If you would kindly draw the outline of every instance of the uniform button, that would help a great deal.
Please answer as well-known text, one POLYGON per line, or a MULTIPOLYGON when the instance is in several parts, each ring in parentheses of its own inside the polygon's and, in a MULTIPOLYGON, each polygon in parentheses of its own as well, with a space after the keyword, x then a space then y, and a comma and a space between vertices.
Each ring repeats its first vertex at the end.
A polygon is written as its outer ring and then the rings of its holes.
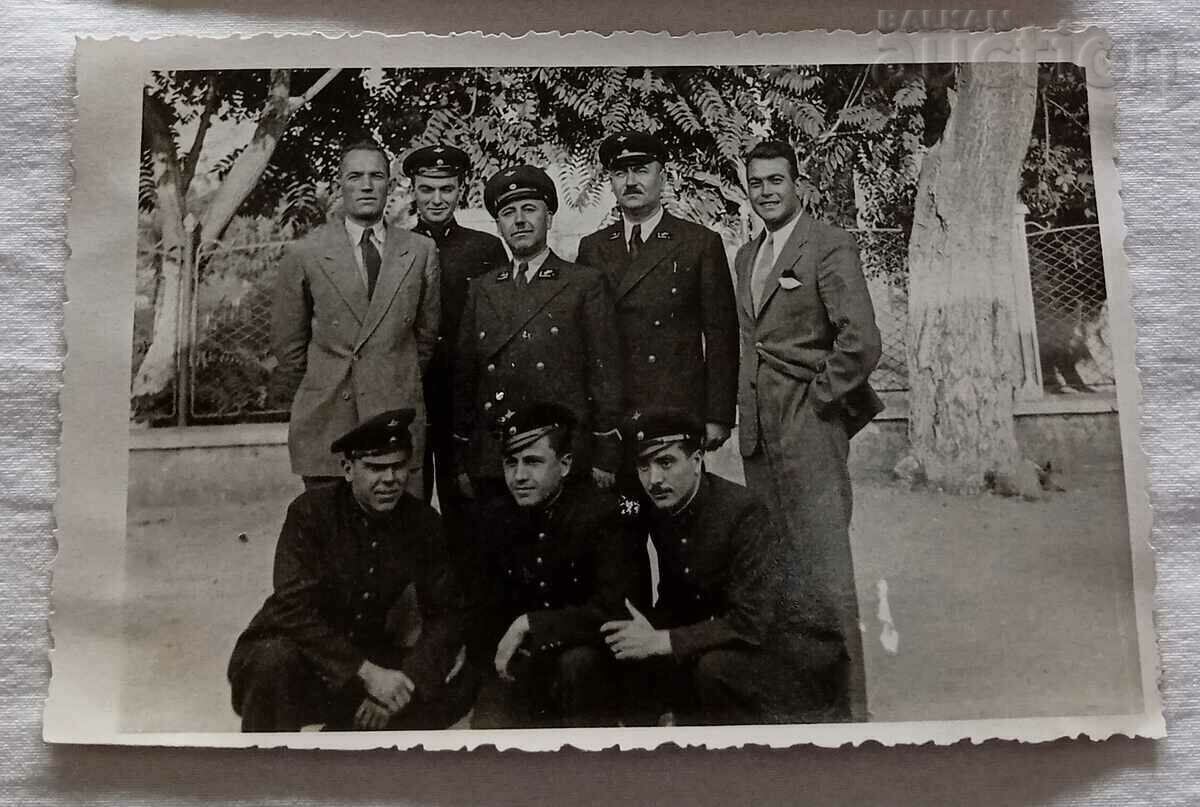
POLYGON ((544 608, 550 608, 550 602, 548 601, 544 601, 543 606, 544 604, 544 608))
POLYGON ((673 295, 677 294, 677 289, 676 287, 672 287, 669 292, 673 295))
POLYGON ((539 532, 537 537, 540 539, 545 539, 546 537, 546 533, 544 532, 539 532))
POLYGON ((543 558, 539 555, 536 559, 537 564, 539 564, 539 565, 543 563, 543 558))
POLYGON ((662 323, 661 324, 661 320, 655 320, 653 324, 654 324, 655 327, 661 327, 662 323))
POLYGON ((486 370, 487 368, 487 372, 492 373, 495 371, 495 364, 488 364, 486 370))
POLYGON ((481 331, 479 332, 479 336, 478 338, 482 340, 486 337, 486 331, 481 331))
POLYGON ((363 615, 360 611, 360 613, 356 613, 355 618, 356 621, 360 621, 363 619, 363 615))
POLYGON ((544 589, 547 585, 546 581, 542 580, 543 581, 539 581, 539 587, 544 589))
POLYGON ((375 574, 376 568, 373 566, 369 568, 368 573, 371 574, 375 574))
POLYGON ((509 568, 507 571, 507 574, 511 576, 513 573, 513 569, 509 568))
POLYGON ((573 580, 573 582, 577 584, 579 583, 579 579, 578 577, 574 577, 573 580))
POLYGON ((371 544, 371 548, 377 548, 378 546, 378 542, 376 541, 372 541, 371 544))
POLYGON ((545 363, 540 361, 536 363, 536 369, 540 371, 545 369, 545 363))
POLYGON ((362 595, 362 599, 365 600, 369 600, 371 596, 370 592, 364 592, 362 595))
POLYGON ((684 567, 684 574, 690 574, 690 567, 684 567))
POLYGON ((683 545, 687 545, 688 541, 686 538, 684 538, 680 541, 683 545))
POLYGON ((651 354, 648 358, 648 363, 652 363, 650 364, 656 363, 656 356, 651 354))
POLYGON ((552 326, 550 329, 550 333, 553 335, 557 335, 559 331, 559 330, 558 326, 552 326))
POLYGON ((351 397, 351 393, 348 391, 343 391, 342 396, 343 400, 349 401, 351 397))
POLYGON ((489 402, 485 402, 483 407, 485 411, 490 409, 492 408, 492 404, 489 400, 489 402))

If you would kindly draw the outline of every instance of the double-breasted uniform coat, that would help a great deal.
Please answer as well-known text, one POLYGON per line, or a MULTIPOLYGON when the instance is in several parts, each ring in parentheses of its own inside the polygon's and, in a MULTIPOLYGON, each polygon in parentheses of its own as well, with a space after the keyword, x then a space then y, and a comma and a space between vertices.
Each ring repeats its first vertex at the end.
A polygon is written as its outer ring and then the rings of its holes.
POLYGON ((277 364, 271 383, 271 398, 283 404, 290 401, 289 452, 293 472, 305 476, 340 476, 339 459, 329 451, 332 441, 372 416, 388 410, 406 407, 416 409, 416 457, 423 451, 425 414, 422 375, 434 352, 440 320, 440 287, 437 251, 431 239, 389 226, 374 294, 370 298, 355 259, 355 249, 340 218, 321 227, 287 248, 278 269, 272 312, 271 343, 277 364))
POLYGON ((647 234, 635 261, 629 258, 622 220, 582 238, 576 262, 604 270, 613 289, 624 374, 623 409, 626 415, 660 406, 683 409, 702 421, 734 426, 739 352, 733 283, 720 235, 708 229, 665 212, 653 232, 647 234))
POLYGON ((850 233, 802 215, 771 269, 759 307, 754 308, 750 291, 751 275, 762 235, 742 247, 735 258, 742 352, 739 388, 739 438, 748 486, 762 496, 786 530, 785 558, 792 590, 809 593, 811 607, 799 616, 811 630, 837 631, 844 640, 850 657, 851 702, 854 719, 867 719, 858 607, 849 534, 853 495, 847 463, 850 438, 883 408, 867 381, 880 356, 881 340, 855 242, 850 233))
POLYGON ((459 469, 476 478, 499 478, 502 474, 500 445, 495 432, 522 407, 540 401, 553 401, 569 408, 580 423, 575 442, 575 463, 581 470, 592 465, 614 472, 618 463, 621 392, 620 354, 611 294, 601 271, 567 262, 550 253, 526 289, 514 281, 511 265, 471 280, 460 327, 454 372, 454 432, 461 451, 459 469))

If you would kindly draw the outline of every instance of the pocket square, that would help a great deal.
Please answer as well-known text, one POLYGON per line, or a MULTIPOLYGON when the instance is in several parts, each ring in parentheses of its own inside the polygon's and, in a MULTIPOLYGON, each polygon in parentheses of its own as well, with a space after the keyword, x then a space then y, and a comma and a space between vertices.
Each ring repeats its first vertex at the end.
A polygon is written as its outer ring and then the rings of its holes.
POLYGON ((780 287, 786 290, 792 290, 801 286, 802 282, 798 279, 794 277, 784 275, 779 278, 779 283, 780 287))

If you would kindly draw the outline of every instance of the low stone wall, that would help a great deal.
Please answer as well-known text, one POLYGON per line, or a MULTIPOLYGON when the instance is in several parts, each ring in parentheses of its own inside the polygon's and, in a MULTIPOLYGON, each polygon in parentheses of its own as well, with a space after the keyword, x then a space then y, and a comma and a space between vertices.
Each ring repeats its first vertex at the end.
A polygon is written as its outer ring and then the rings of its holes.
MULTIPOLYGON (((172 506, 195 501, 241 503, 288 496, 301 490, 299 479, 290 473, 286 443, 286 424, 268 424, 136 431, 131 434, 129 489, 129 508, 172 506)), ((1026 456, 1040 463, 1049 461, 1062 471, 1097 465, 1120 465, 1121 453, 1118 417, 1111 407, 1091 406, 1096 411, 1058 412, 1025 411, 1017 417, 1017 435, 1026 456)), ((893 408, 852 440, 850 459, 853 476, 887 474, 908 449, 907 420, 901 408, 893 408)), ((734 437, 709 463, 719 472, 740 480, 742 474, 734 437)))

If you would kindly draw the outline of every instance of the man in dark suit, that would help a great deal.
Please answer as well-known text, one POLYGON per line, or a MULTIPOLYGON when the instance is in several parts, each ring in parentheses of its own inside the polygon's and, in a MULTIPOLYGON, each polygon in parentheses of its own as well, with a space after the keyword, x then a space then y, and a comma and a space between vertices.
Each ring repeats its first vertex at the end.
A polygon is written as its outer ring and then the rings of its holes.
POLYGON ((614 134, 605 139, 598 150, 622 214, 618 222, 581 239, 577 262, 604 270, 614 291, 624 371, 624 412, 630 413, 654 407, 676 407, 689 411, 705 423, 704 448, 711 451, 725 442, 734 423, 738 369, 738 325, 732 280, 720 235, 702 226, 676 217, 665 211, 661 201, 665 180, 666 148, 656 136, 633 131, 614 134))
POLYGON ((304 478, 306 486, 337 483, 342 472, 336 458, 327 451, 332 440, 379 412, 406 407, 416 410, 418 451, 423 453, 425 410, 421 377, 432 356, 439 327, 440 289, 437 253, 433 242, 425 237, 387 226, 383 219, 389 178, 388 160, 380 145, 362 140, 344 148, 339 174, 344 214, 288 247, 278 269, 272 313, 272 350, 278 363, 272 378, 271 397, 281 405, 290 405, 289 448, 292 470, 304 478))
POLYGON ((454 372, 454 431, 459 450, 459 483, 466 496, 506 495, 496 428, 504 428, 516 411, 534 401, 553 400, 569 408, 581 425, 575 449, 576 473, 591 474, 600 486, 610 486, 619 460, 619 424, 621 400, 620 356, 611 296, 603 272, 563 261, 550 251, 546 238, 559 201, 552 180, 540 169, 525 165, 499 172, 486 183, 484 200, 513 256, 513 264, 471 280, 461 323, 454 372))
POLYGON ((649 573, 643 537, 633 530, 632 513, 621 510, 616 494, 596 488, 590 481, 570 478, 574 417, 569 409, 553 403, 537 403, 521 409, 510 420, 503 436, 504 476, 509 495, 497 497, 481 508, 477 533, 481 538, 482 604, 474 655, 480 669, 488 670, 472 721, 472 728, 616 725, 619 717, 614 661, 601 640, 600 625, 625 613, 625 599, 641 602, 649 595, 649 573))
POLYGON ((448 541, 455 552, 459 548, 466 505, 455 481, 451 419, 453 353, 469 280, 507 264, 508 257, 501 242, 496 236, 461 226, 454 217, 465 187, 465 178, 470 169, 470 159, 464 151, 450 145, 438 144, 416 149, 403 160, 402 170, 411 180, 418 222, 413 230, 432 239, 437 246, 440 271, 441 316, 437 345, 426 373, 424 389, 429 425, 424 467, 425 498, 432 499, 435 477, 440 509, 448 541))
POLYGON ((429 506, 404 492, 413 448, 409 431, 415 412, 409 409, 383 412, 339 438, 332 447, 344 470, 343 481, 307 490, 290 504, 275 554, 274 591, 237 642, 228 667, 234 710, 241 716, 243 732, 295 731, 313 723, 330 729, 428 729, 449 727, 470 709, 477 678, 465 660, 462 593, 448 565, 442 545, 439 517, 429 506))
POLYGON ((765 225, 764 232, 740 249, 735 259, 742 351, 739 391, 739 439, 748 486, 762 496, 784 525, 793 555, 789 564, 796 590, 817 592, 816 603, 832 609, 809 616, 844 637, 851 661, 851 697, 854 719, 867 719, 859 614, 849 535, 853 494, 847 463, 850 438, 883 408, 867 381, 880 356, 881 340, 853 236, 802 214, 796 190, 798 167, 794 151, 785 143, 766 141, 747 154, 747 178, 750 201, 765 225))
POLYGON ((636 472, 650 502, 650 534, 658 555, 660 574, 657 603, 644 614, 631 604, 628 617, 602 625, 609 647, 626 672, 628 693, 644 702, 630 716, 653 721, 666 709, 680 722, 690 724, 789 722, 824 722, 846 718, 846 657, 841 638, 797 621, 794 616, 807 610, 807 592, 791 591, 779 555, 784 546, 778 526, 763 503, 748 489, 702 470, 703 424, 683 410, 652 410, 630 421, 628 440, 636 457, 636 472))

